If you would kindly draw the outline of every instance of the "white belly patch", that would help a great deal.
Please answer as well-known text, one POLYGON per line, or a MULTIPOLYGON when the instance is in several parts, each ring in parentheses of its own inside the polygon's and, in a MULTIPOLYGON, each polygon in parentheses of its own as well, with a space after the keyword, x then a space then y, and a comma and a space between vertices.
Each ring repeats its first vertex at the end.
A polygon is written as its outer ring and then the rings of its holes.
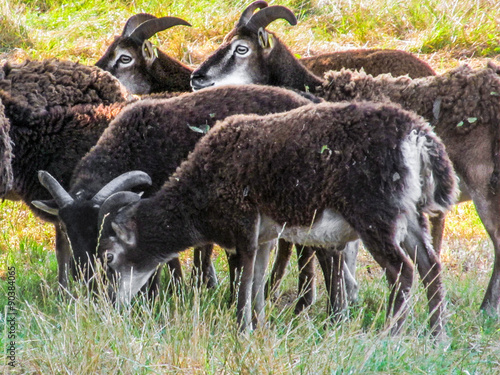
POLYGON ((287 226, 286 222, 282 227, 269 217, 262 215, 259 236, 259 242, 265 242, 277 237, 282 238, 292 243, 310 246, 331 247, 337 247, 342 250, 346 243, 358 239, 357 234, 342 216, 326 208, 320 215, 319 219, 311 226, 287 226))

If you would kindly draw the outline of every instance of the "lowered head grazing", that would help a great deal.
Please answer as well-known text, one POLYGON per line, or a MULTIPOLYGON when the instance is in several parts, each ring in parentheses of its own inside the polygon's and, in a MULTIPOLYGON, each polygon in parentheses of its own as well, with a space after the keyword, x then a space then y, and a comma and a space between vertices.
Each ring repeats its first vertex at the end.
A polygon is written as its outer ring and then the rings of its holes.
POLYGON ((96 66, 111 73, 133 94, 141 95, 169 91, 190 91, 189 80, 191 69, 155 48, 148 39, 157 33, 177 25, 191 26, 188 22, 176 17, 164 17, 158 18, 150 14, 142 13, 130 17, 125 26, 121 35, 116 37, 103 56, 97 61, 96 66))
POLYGON ((279 40, 275 35, 265 30, 269 24, 278 19, 283 19, 296 26, 297 20, 293 13, 287 8, 282 6, 267 6, 266 1, 256 1, 244 10, 234 29, 225 37, 225 42, 194 71, 191 76, 191 86, 194 90, 227 84, 268 84, 292 88, 304 91, 308 88, 314 91, 315 86, 321 84, 321 80, 305 69, 292 54, 279 40))

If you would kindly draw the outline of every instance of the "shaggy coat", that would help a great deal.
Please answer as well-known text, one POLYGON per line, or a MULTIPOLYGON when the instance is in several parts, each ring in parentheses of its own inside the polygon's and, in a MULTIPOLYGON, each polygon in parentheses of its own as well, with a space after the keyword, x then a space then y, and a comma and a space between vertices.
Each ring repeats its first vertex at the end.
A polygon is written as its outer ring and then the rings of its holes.
MULTIPOLYGON (((492 276, 480 308, 492 315, 497 315, 500 302, 500 189, 499 183, 500 165, 499 139, 500 113, 500 79, 497 67, 491 63, 484 69, 474 69, 464 66, 454 69, 443 75, 426 77, 413 80, 407 77, 394 78, 389 75, 373 77, 362 72, 340 71, 327 73, 324 81, 310 73, 273 34, 266 32, 273 41, 266 48, 259 45, 257 31, 242 26, 229 34, 230 40, 205 61, 192 75, 192 87, 199 87, 228 83, 233 79, 240 83, 250 83, 255 82, 310 91, 329 101, 350 100, 354 99, 396 102, 406 109, 414 111, 430 122, 445 144, 455 169, 461 180, 462 200, 472 199, 480 217, 494 245, 495 257, 492 276), (246 43, 256 47, 252 54, 238 60, 238 64, 227 64, 220 59, 224 50, 234 50, 237 45, 246 43), (241 70, 238 65, 242 66, 254 55, 258 56, 259 62, 253 71, 241 70)), ((432 222, 435 248, 439 252, 444 224, 444 214, 432 222)), ((269 8, 256 12, 257 15, 269 8)), ((287 8, 280 7, 282 12, 287 8)))
POLYGON ((193 152, 157 194, 119 211, 111 223, 115 234, 101 240, 101 251, 112 268, 121 273, 118 300, 127 301, 136 292, 142 280, 154 270, 158 263, 170 259, 186 248, 209 242, 215 242, 226 248, 235 248, 243 263, 238 305, 238 321, 244 327, 249 321, 249 301, 257 244, 271 240, 281 235, 291 242, 342 248, 358 235, 386 272, 391 286, 401 282, 398 293, 393 292, 394 312, 401 311, 412 281, 412 265, 398 244, 401 240, 408 252, 419 259, 419 271, 428 290, 431 325, 439 332, 441 324, 442 294, 439 263, 430 244, 423 213, 445 210, 454 203, 456 188, 455 176, 442 144, 422 119, 393 105, 381 105, 366 103, 339 104, 325 103, 267 116, 233 116, 215 126, 196 146, 193 152))
POLYGON ((104 130, 125 104, 127 93, 117 80, 108 73, 96 68, 65 61, 47 60, 45 61, 28 61, 22 64, 5 64, 0 70, 0 99, 4 105, 5 115, 10 122, 10 130, 9 135, 12 141, 12 162, 13 180, 11 189, 2 196, 7 199, 22 199, 38 215, 56 225, 56 251, 59 267, 59 282, 64 286, 68 285, 65 268, 70 258, 69 244, 59 225, 59 221, 30 204, 35 199, 47 199, 51 197, 37 180, 37 171, 41 169, 50 171, 61 184, 68 186, 73 169, 76 164, 95 143, 104 130))
POLYGON ((12 165, 12 144, 10 136, 10 122, 6 116, 5 117, 4 107, 0 98, 0 196, 4 196, 7 191, 11 190, 13 180, 12 165))
POLYGON ((354 49, 323 54, 315 56, 303 58, 298 61, 314 74, 321 77, 327 72, 331 70, 340 71, 341 69, 358 70, 363 69, 365 73, 374 76, 389 73, 394 77, 407 75, 411 78, 419 78, 434 75, 436 75, 435 71, 425 62, 417 58, 410 53, 399 50, 373 49, 354 49))
POLYGON ((110 181, 124 173, 133 170, 143 170, 152 177, 152 186, 142 186, 146 196, 158 190, 161 186, 193 149, 196 143, 211 126, 218 120, 234 114, 245 113, 266 114, 287 111, 312 102, 288 90, 256 86, 243 87, 223 87, 185 95, 169 99, 146 99, 130 105, 113 121, 90 152, 79 162, 74 171, 69 194, 74 198, 74 202, 58 209, 59 218, 64 222, 69 234, 75 257, 82 265, 86 264, 89 257, 96 249, 98 236, 98 209, 92 201, 93 196, 110 181))

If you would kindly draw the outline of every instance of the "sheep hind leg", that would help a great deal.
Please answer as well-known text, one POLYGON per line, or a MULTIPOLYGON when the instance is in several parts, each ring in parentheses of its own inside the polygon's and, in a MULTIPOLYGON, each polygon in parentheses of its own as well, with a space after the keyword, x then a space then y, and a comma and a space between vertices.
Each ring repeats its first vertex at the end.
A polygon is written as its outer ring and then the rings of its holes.
POLYGON ((208 289, 209 288, 214 288, 218 283, 218 282, 214 266, 211 259, 213 252, 213 245, 209 244, 201 247, 194 248, 193 262, 193 266, 191 278, 195 281, 197 287, 200 287, 202 283, 206 285, 208 289))
POLYGON ((404 239, 403 246, 411 258, 415 260, 419 274, 426 289, 430 319, 431 333, 435 336, 439 336, 444 334, 444 319, 445 311, 444 288, 441 279, 441 266, 438 256, 432 247, 426 219, 424 215, 420 215, 408 218, 407 234, 404 239))
POLYGON ((266 298, 276 293, 280 285, 285 273, 287 265, 288 265, 291 257, 293 244, 289 242, 279 238, 278 245, 276 251, 276 258, 273 265, 269 282, 265 285, 265 294, 266 298))
POLYGON ((400 333, 408 313, 408 299, 412 284, 413 278, 413 267, 409 259, 405 256, 404 251, 400 246, 395 238, 382 238, 374 237, 365 233, 361 238, 365 246, 377 263, 381 266, 384 271, 390 288, 390 292, 386 318, 391 320, 391 333, 396 334, 400 333))
POLYGON ((480 308, 483 312, 492 317, 497 317, 500 301, 500 191, 495 194, 486 191, 481 194, 475 190, 471 189, 471 194, 478 214, 493 244, 494 250, 494 261, 492 274, 480 308), (488 199, 484 198, 486 195, 488 199))

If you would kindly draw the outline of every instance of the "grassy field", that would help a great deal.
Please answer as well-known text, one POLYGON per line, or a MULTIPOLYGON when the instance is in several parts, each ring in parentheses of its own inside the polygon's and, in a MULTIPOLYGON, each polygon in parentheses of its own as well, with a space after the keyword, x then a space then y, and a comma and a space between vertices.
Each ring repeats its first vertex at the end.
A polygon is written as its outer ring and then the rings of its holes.
MULTIPOLYGON (((309 310, 298 316, 293 315, 297 279, 296 262, 292 262, 278 298, 267 303, 268 325, 247 335, 236 335, 235 306, 228 306, 228 280, 225 256, 219 251, 215 261, 221 285, 215 290, 195 289, 188 285, 178 294, 163 293, 154 306, 139 298, 129 310, 117 311, 100 298, 91 298, 83 285, 72 284, 70 298, 61 296, 57 288, 57 266, 54 252, 53 228, 37 219, 22 204, 5 201, 0 206, 0 330, 0 372, 8 374, 221 374, 225 373, 262 374, 500 374, 500 322, 484 316, 478 311, 491 271, 493 248, 472 205, 468 203, 456 206, 448 218, 442 255, 448 306, 447 342, 436 343, 427 336, 426 297, 417 279, 411 299, 412 309, 403 333, 396 337, 388 336, 384 322, 388 289, 383 274, 364 250, 360 255, 358 273, 361 288, 359 303, 351 308, 345 321, 331 325, 325 312, 326 298, 321 276, 318 281, 317 301, 309 310), (15 332, 12 340, 7 295, 15 288, 15 332), (8 366, 11 341, 15 342, 16 367, 8 366)), ((398 48, 416 53, 440 72, 463 62, 479 67, 500 52, 500 4, 495 0, 371 0, 332 0, 302 1, 286 0, 278 3, 292 8, 299 17, 299 25, 292 27, 279 20, 268 28, 275 31, 297 55, 306 56, 328 51, 360 47, 398 48)), ((193 28, 177 27, 153 37, 153 42, 164 51, 194 67, 219 44, 238 18, 247 1, 168 1, 97 0, 66 2, 59 0, 0 0, 0 60, 16 61, 54 57, 93 64, 104 51, 130 15, 140 12, 181 17, 192 23, 193 28)), ((189 251, 183 254, 186 274, 190 269, 189 251)))

